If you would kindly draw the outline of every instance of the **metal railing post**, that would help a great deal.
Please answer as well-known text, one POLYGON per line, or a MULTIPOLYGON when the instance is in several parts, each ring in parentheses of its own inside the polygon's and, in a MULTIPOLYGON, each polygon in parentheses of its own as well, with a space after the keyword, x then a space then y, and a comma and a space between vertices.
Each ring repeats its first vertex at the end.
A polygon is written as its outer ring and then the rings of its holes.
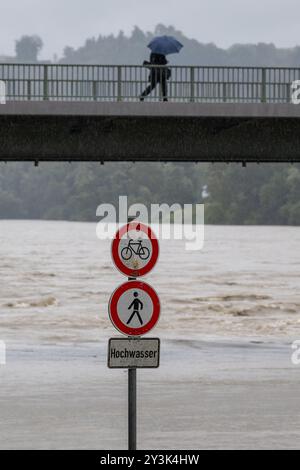
POLYGON ((194 89, 195 83, 195 69, 196 68, 192 67, 190 69, 190 81, 191 79, 190 88, 190 101, 193 102, 195 101, 195 87, 194 89))
POLYGON ((122 101, 122 66, 118 66, 117 73, 117 101, 122 101))
POLYGON ((225 104, 227 101, 227 85, 224 81, 223 83, 223 94, 222 92, 223 96, 222 99, 225 104))
POLYGON ((48 80, 48 65, 44 65, 43 72, 44 72, 43 89, 43 100, 47 100, 49 99, 48 80))
POLYGON ((287 99, 287 103, 290 103, 291 101, 291 86, 290 84, 286 84, 286 91, 287 99))
POLYGON ((163 72, 161 66, 158 66, 156 70, 158 74, 159 80, 159 101, 162 101, 163 97, 162 86, 162 76, 163 72))
POLYGON ((31 100, 31 81, 29 80, 27 80, 27 96, 28 100, 31 100))
POLYGON ((97 101, 97 82, 95 81, 94 80, 92 85, 93 89, 93 100, 96 101, 97 101))
POLYGON ((266 103, 266 69, 264 68, 261 69, 262 74, 261 89, 261 103, 266 103))

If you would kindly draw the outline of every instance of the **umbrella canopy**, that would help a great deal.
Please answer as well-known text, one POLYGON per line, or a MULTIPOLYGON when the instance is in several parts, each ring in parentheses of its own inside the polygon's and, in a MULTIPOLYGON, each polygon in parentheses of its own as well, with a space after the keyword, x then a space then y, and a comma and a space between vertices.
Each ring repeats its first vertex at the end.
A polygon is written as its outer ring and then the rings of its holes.
POLYGON ((175 53, 179 53, 183 46, 177 39, 171 36, 169 36, 163 35, 165 36, 160 36, 156 37, 149 43, 147 47, 150 48, 153 53, 161 54, 166 55, 175 53))

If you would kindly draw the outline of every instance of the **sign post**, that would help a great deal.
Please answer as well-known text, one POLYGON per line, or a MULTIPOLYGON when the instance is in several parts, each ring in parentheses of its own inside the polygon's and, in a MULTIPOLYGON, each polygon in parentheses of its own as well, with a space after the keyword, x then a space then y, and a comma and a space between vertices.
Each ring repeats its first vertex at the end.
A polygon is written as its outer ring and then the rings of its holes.
POLYGON ((112 256, 114 263, 121 273, 128 276, 128 280, 114 291, 110 299, 108 308, 111 321, 117 330, 128 337, 126 338, 110 338, 108 352, 108 368, 128 368, 128 450, 137 450, 137 393, 136 372, 137 368, 159 368, 160 342, 159 338, 140 338, 144 334, 149 332, 157 323, 160 313, 160 303, 158 295, 149 284, 137 280, 137 278, 146 274, 152 270, 157 261, 159 252, 158 241, 153 231, 146 225, 128 218, 128 223, 119 229, 112 243, 112 256))
POLYGON ((137 441, 136 437, 137 433, 137 396, 136 392, 137 388, 136 383, 136 368, 129 368, 128 371, 128 450, 137 450, 137 444, 136 446, 137 441))

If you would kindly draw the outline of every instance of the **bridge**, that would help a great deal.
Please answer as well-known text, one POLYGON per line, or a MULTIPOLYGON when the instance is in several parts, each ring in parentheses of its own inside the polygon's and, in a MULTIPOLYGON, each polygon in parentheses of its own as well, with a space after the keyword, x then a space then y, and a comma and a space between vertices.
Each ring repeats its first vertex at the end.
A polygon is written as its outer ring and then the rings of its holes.
MULTIPOLYGON (((261 162, 300 162, 300 107, 291 102, 292 83, 300 79, 300 68, 181 66, 170 67, 172 76, 168 82, 168 102, 162 102, 160 86, 143 102, 139 102, 139 96, 148 83, 149 69, 141 66, 38 64, 1 64, 0 79, 5 92, 6 104, 0 104, 0 161, 108 161, 162 161, 261 162)), ((157 76, 161 79, 164 73, 162 67, 155 67, 157 76)))

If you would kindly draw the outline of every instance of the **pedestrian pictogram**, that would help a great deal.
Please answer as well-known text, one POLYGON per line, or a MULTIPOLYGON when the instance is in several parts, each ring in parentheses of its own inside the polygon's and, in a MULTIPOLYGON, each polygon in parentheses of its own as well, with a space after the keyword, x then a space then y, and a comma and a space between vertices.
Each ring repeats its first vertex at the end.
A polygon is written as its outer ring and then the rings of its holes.
POLYGON ((136 278, 144 275, 150 272, 157 262, 159 251, 158 241, 155 234, 151 228, 140 222, 130 222, 119 229, 112 243, 112 258, 117 268, 126 276, 136 278))
POLYGON ((133 297, 134 295, 134 299, 128 308, 128 310, 132 309, 133 307, 133 312, 129 319, 127 323, 127 326, 131 322, 135 315, 137 315, 141 325, 143 325, 143 321, 139 313, 140 308, 142 311, 143 307, 143 303, 138 298, 138 292, 134 292, 133 297))
POLYGON ((158 295, 150 285, 140 281, 128 281, 117 288, 112 295, 109 304, 109 312, 110 318, 114 326, 122 333, 128 336, 140 336, 150 331, 156 324, 159 318, 160 312, 160 303, 158 295))

